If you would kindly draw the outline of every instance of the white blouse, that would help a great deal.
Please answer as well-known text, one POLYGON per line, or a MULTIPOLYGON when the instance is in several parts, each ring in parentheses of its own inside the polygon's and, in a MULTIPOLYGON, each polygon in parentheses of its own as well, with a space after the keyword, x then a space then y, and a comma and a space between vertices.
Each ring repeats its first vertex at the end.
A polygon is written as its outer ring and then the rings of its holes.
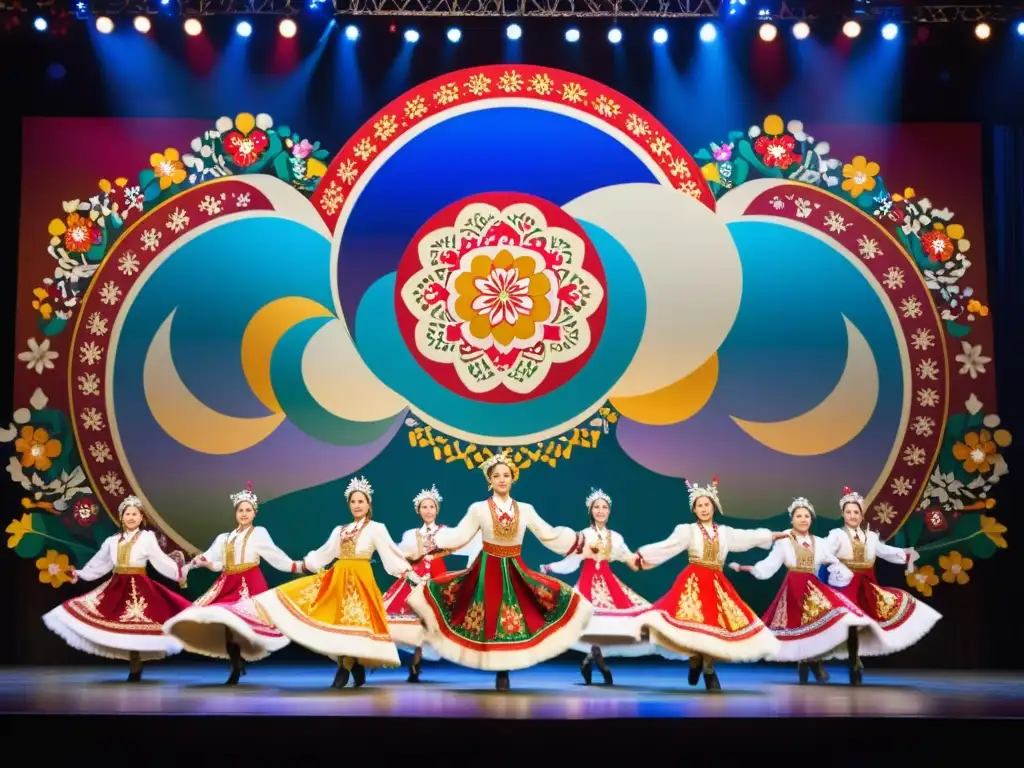
POLYGON ((570 555, 558 562, 547 565, 545 569, 552 573, 563 575, 571 574, 577 570, 585 560, 594 560, 599 563, 609 561, 633 564, 636 556, 627 546, 622 536, 618 533, 606 528, 596 528, 592 526, 580 532, 584 539, 583 552, 570 555))
POLYGON ((492 514, 488 500, 471 504, 465 516, 455 528, 444 528, 436 533, 434 541, 438 548, 448 550, 459 549, 465 546, 479 533, 484 543, 507 547, 521 546, 528 529, 545 547, 563 556, 574 549, 581 539, 572 528, 551 526, 540 517, 532 505, 507 499, 503 501, 494 496, 490 501, 495 505, 492 514))
POLYGON ((405 531, 398 545, 409 560, 423 558, 428 560, 449 555, 466 557, 468 562, 472 562, 479 553, 482 547, 482 536, 479 532, 464 546, 457 550, 431 554, 424 552, 424 546, 432 536, 436 536, 437 532, 447 527, 443 525, 435 523, 429 525, 425 524, 419 528, 405 531))
POLYGON ((767 549, 773 545, 773 533, 767 529, 738 529, 722 525, 717 525, 717 535, 713 526, 705 526, 701 523, 687 523, 678 525, 666 540, 642 547, 636 552, 642 560, 640 564, 642 568, 652 568, 662 564, 683 552, 688 552, 690 559, 694 561, 704 561, 704 534, 701 530, 702 526, 709 537, 718 539, 718 550, 714 561, 719 565, 724 563, 729 552, 744 552, 756 547, 767 549))
POLYGON ((294 561, 275 544, 265 528, 258 526, 252 526, 245 529, 236 529, 228 533, 221 534, 215 539, 210 548, 196 559, 210 564, 212 570, 219 572, 223 570, 228 558, 228 551, 231 550, 233 565, 238 566, 243 564, 258 565, 264 559, 275 569, 286 572, 299 572, 301 564, 294 561))
POLYGON ((102 544, 97 552, 82 569, 74 571, 78 578, 87 581, 94 581, 109 573, 116 567, 144 568, 148 562, 162 575, 169 579, 179 582, 183 579, 182 570, 178 563, 161 549, 155 534, 152 531, 137 529, 134 533, 125 535, 123 542, 120 533, 108 537, 102 544), (127 558, 125 562, 118 562, 119 546, 123 547, 122 552, 127 551, 127 558))
POLYGON ((841 561, 850 562, 854 560, 853 541, 858 541, 864 544, 863 566, 868 567, 873 565, 876 557, 888 562, 901 565, 908 565, 909 553, 905 550, 888 545, 881 541, 878 533, 872 530, 865 531, 845 526, 831 530, 827 538, 830 551, 841 561))
POLYGON ((310 571, 321 571, 337 559, 350 559, 369 560, 375 551, 380 557, 382 565, 388 574, 397 578, 411 571, 405 555, 394 542, 384 524, 364 519, 334 529, 326 541, 319 549, 309 552, 304 559, 305 568, 310 571))
POLYGON ((824 564, 832 565, 837 564, 837 560, 830 550, 828 542, 824 539, 808 534, 799 534, 793 533, 794 538, 779 539, 775 541, 769 554, 763 559, 751 567, 751 575, 760 580, 766 580, 772 578, 783 565, 792 570, 797 566, 797 554, 795 547, 800 547, 813 550, 813 566, 816 572, 824 564))

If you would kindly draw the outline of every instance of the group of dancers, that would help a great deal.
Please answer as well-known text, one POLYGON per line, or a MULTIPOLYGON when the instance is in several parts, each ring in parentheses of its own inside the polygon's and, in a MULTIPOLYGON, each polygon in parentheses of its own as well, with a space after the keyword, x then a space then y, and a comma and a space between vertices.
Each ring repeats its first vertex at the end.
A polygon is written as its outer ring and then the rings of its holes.
POLYGON ((723 525, 717 478, 705 487, 686 482, 693 521, 678 525, 666 540, 631 551, 621 535, 608 528, 612 499, 598 489, 585 498, 590 525, 581 531, 548 525, 532 506, 510 497, 519 469, 499 452, 482 465, 492 497, 473 504, 455 528, 437 524, 442 498, 434 486, 412 500, 423 525, 405 533, 396 545, 383 523, 373 521, 373 489, 364 477, 351 480, 345 494, 353 521, 335 528, 322 546, 295 562, 279 549, 264 528, 254 525, 259 502, 251 487, 231 496, 237 525, 189 563, 175 561, 162 551, 153 532, 146 529, 143 502, 131 495, 118 506, 121 528, 71 580, 95 581, 113 571, 112 577, 87 594, 68 600, 42 617, 48 627, 80 651, 130 661, 129 682, 141 679, 144 663, 186 650, 231 661, 229 684, 238 684, 246 666, 293 642, 332 659, 338 665, 332 687, 363 686, 368 668, 400 666, 399 649, 412 653, 408 681, 418 682, 423 660, 441 660, 496 673, 496 690, 508 691, 511 671, 529 668, 573 648, 586 653, 580 672, 589 685, 595 665, 608 685, 614 682, 605 657, 659 655, 689 659, 688 684, 721 690, 714 662, 796 661, 800 683, 827 680, 824 660, 848 659, 850 684, 862 683, 862 657, 891 654, 915 644, 942 617, 904 591, 879 585, 873 572, 876 557, 913 569, 916 552, 887 545, 865 525, 863 497, 847 488, 839 501, 844 523, 823 539, 810 533, 816 510, 805 497, 789 506, 791 530, 741 529, 723 525), (771 551, 752 567, 728 563, 731 570, 768 580, 784 566, 788 570, 775 600, 761 619, 748 607, 724 573, 728 555, 757 547, 771 551), (636 571, 657 567, 686 552, 689 563, 663 598, 650 604, 613 574, 610 563, 619 561, 636 571), (192 603, 147 576, 147 564, 184 587, 190 569, 207 568, 220 574, 208 591, 192 603), (520 557, 526 530, 563 559, 534 571, 520 557), (263 560, 277 569, 299 577, 271 590, 259 568, 263 560), (382 596, 370 567, 374 553, 395 582, 382 596), (467 568, 449 572, 447 557, 466 557, 467 568), (552 577, 582 571, 574 588, 552 577))

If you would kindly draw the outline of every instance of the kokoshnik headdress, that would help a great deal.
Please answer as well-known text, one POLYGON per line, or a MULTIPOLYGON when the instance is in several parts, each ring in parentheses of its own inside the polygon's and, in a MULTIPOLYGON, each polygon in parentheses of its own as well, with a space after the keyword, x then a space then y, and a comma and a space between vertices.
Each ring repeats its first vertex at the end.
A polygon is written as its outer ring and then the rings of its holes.
POLYGON ((848 486, 843 489, 843 495, 839 501, 839 506, 841 510, 844 508, 847 503, 856 503, 863 511, 864 505, 864 497, 858 493, 854 492, 848 486))
POLYGON ((434 501, 439 509, 442 499, 442 497, 435 485, 432 484, 431 488, 422 490, 413 498, 414 508, 417 512, 422 501, 430 499, 434 501))
POLYGON ((365 477, 360 476, 351 480, 345 491, 345 497, 347 501, 353 492, 359 491, 365 494, 368 500, 372 499, 373 489, 365 477))
POLYGON ((252 481, 246 483, 246 488, 239 492, 231 494, 230 498, 234 507, 237 508, 242 502, 248 502, 252 505, 254 510, 258 510, 258 499, 252 489, 252 481))
POLYGON ((120 502, 118 509, 119 516, 123 515, 124 511, 129 507, 133 506, 139 509, 140 511, 144 509, 144 505, 140 498, 134 495, 129 495, 120 502))
POLYGON ((711 499, 717 511, 721 512, 722 509, 718 494, 718 485, 717 474, 712 479, 712 483, 707 486, 703 486, 692 484, 687 480, 686 482, 691 510, 693 510, 696 502, 700 497, 707 497, 711 499))
POLYGON ((500 452, 494 454, 481 465, 481 469, 489 480, 489 473, 492 468, 499 464, 503 464, 509 468, 512 474, 513 482, 517 481, 519 476, 519 469, 504 452, 500 452))
POLYGON ((592 491, 590 495, 586 497, 585 503, 586 507, 589 511, 596 500, 604 500, 610 507, 612 503, 611 497, 602 490, 592 488, 592 491))
POLYGON ((792 519, 794 512, 799 508, 806 508, 810 514, 813 521, 816 517, 816 513, 814 508, 810 501, 804 497, 799 497, 794 499, 788 508, 788 516, 792 519))

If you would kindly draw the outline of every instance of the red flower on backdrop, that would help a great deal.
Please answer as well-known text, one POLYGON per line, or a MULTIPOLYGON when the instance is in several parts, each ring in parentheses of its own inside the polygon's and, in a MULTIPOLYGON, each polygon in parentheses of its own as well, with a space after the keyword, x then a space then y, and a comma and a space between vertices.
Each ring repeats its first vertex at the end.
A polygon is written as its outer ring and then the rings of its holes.
POLYGON ((253 165, 263 154, 269 146, 269 139, 267 133, 258 126, 256 118, 246 112, 236 116, 234 123, 234 129, 229 131, 223 138, 224 147, 234 164, 240 167, 247 167, 253 165))
POLYGON ((64 245, 67 252, 84 253, 90 250, 97 241, 101 233, 91 220, 76 213, 72 213, 67 217, 66 230, 64 237, 64 245))
POLYGON ((953 256, 954 250, 954 246, 952 240, 945 232, 938 230, 932 230, 920 236, 921 245, 925 253, 931 261, 940 262, 948 261, 953 256))
POLYGON ((793 152, 796 145, 795 139, 791 136, 785 135, 771 137, 763 135, 755 139, 753 147, 755 151, 760 157, 766 167, 776 167, 783 171, 792 165, 801 161, 802 155, 793 152))
POLYGON ((91 526, 96 520, 98 516, 99 510, 98 506, 92 498, 87 497, 81 499, 76 502, 73 508, 73 518, 78 525, 85 527, 91 526))

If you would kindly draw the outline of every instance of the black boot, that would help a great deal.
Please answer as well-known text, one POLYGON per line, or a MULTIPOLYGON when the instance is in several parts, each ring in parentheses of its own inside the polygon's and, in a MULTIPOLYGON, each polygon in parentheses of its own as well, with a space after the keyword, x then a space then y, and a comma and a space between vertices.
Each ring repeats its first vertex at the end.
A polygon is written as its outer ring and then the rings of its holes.
POLYGON ((134 651, 130 653, 130 670, 127 682, 135 683, 141 681, 143 670, 143 662, 139 653, 134 651))
POLYGON ((592 676, 593 658, 591 654, 587 654, 580 667, 580 671, 586 685, 591 685, 592 681, 592 676))
POLYGON ((851 685, 861 685, 863 677, 863 665, 859 656, 859 636, 857 628, 849 628, 847 645, 849 660, 849 679, 851 685))
POLYGON ((593 646, 591 651, 595 664, 603 677, 605 685, 613 685, 613 680, 611 671, 604 659, 601 649, 597 646, 593 646))
POLYGON ((229 641, 226 646, 231 665, 231 672, 229 677, 225 684, 228 685, 236 685, 245 673, 244 661, 241 654, 240 646, 236 643, 229 641))
POLYGON ((350 675, 349 669, 346 665, 346 658, 338 658, 338 668, 331 687, 341 690, 348 684, 350 675))
POLYGON ((800 684, 804 684, 808 683, 810 675, 810 669, 807 662, 798 662, 797 670, 798 672, 798 679, 800 684))
POLYGON ((409 666, 409 674, 406 682, 415 683, 419 682, 419 678, 421 669, 422 653, 422 648, 416 648, 409 666))
POLYGON ((706 690, 712 692, 721 691, 722 689, 712 662, 706 661, 703 667, 703 674, 706 690))
POLYGON ((829 681, 829 672, 825 669, 823 661, 818 660, 809 664, 811 672, 812 672, 817 682, 823 683, 829 681))
POLYGON ((366 678, 366 669, 357 659, 351 670, 353 679, 354 687, 358 688, 365 684, 366 678))
POLYGON ((498 672, 496 676, 496 690, 505 692, 510 690, 510 683, 509 672, 506 671, 502 672, 498 672))
POLYGON ((701 656, 698 655, 689 657, 688 683, 692 686, 696 686, 700 680, 703 664, 703 660, 701 656))

